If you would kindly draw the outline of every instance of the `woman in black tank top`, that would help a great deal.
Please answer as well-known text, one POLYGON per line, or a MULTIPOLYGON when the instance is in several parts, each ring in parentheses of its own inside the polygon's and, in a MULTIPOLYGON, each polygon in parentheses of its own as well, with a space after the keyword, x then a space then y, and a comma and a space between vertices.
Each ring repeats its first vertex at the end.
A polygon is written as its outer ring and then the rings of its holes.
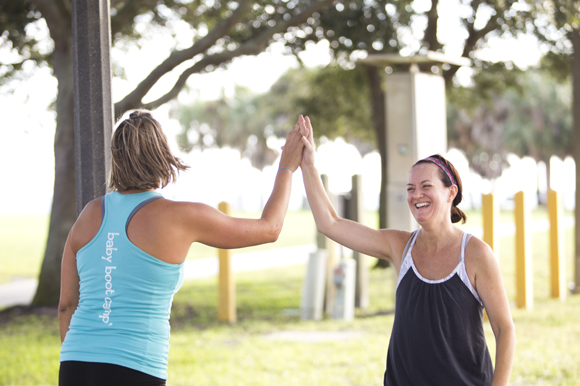
POLYGON ((515 348, 515 330, 507 297, 503 284, 499 265, 490 247, 482 241, 463 232, 452 224, 466 220, 465 214, 456 206, 462 201, 462 181, 451 163, 438 154, 418 161, 410 170, 407 187, 407 204, 421 229, 412 233, 406 230, 385 229, 375 230, 358 223, 340 218, 326 195, 314 163, 314 151, 313 132, 309 119, 300 117, 299 122, 304 138, 305 149, 301 165, 307 196, 318 230, 333 240, 353 250, 391 262, 399 276, 397 285, 395 319, 388 351, 384 385, 440 385, 444 386, 463 385, 508 385, 515 348), (485 340, 482 317, 485 308, 496 339, 495 372, 485 340))

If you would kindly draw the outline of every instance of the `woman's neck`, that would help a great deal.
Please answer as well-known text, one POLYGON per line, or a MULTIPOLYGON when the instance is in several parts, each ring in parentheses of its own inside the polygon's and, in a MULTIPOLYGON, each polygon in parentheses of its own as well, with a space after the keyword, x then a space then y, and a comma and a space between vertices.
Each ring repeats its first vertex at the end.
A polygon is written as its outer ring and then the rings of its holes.
POLYGON ((145 192, 149 191, 153 191, 156 189, 138 189, 134 188, 136 189, 129 189, 121 191, 119 191, 119 193, 124 194, 132 194, 145 192))
POLYGON ((449 220, 442 223, 434 224, 424 224, 419 232, 418 237, 424 245, 430 249, 439 250, 452 241, 459 230, 449 220))

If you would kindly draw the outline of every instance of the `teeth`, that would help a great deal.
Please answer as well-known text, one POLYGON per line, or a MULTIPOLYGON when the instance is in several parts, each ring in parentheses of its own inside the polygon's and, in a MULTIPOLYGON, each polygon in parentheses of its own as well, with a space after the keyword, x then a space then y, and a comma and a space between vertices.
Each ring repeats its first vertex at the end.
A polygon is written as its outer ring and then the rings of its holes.
POLYGON ((429 203, 420 203, 415 205, 417 206, 415 207, 420 208, 425 207, 429 205, 429 203))

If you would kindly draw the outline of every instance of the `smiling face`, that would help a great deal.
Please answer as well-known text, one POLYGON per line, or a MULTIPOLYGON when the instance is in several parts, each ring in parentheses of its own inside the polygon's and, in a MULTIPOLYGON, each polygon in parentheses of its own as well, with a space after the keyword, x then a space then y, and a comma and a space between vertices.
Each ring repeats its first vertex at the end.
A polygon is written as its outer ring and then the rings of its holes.
POLYGON ((437 223, 443 221, 447 221, 451 222, 450 217, 452 202, 456 192, 456 186, 445 187, 441 180, 439 167, 431 163, 420 163, 413 167, 408 177, 407 192, 407 201, 412 214, 417 222, 422 226, 427 222, 432 222, 437 223))

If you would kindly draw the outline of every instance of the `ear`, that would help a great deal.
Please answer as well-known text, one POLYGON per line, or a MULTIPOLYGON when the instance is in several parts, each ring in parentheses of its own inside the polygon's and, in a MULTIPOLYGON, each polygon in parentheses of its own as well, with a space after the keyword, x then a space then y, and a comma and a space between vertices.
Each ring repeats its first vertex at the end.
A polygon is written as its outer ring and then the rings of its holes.
POLYGON ((453 201, 458 193, 458 187, 455 185, 453 185, 449 187, 449 193, 448 202, 453 202, 453 201))

